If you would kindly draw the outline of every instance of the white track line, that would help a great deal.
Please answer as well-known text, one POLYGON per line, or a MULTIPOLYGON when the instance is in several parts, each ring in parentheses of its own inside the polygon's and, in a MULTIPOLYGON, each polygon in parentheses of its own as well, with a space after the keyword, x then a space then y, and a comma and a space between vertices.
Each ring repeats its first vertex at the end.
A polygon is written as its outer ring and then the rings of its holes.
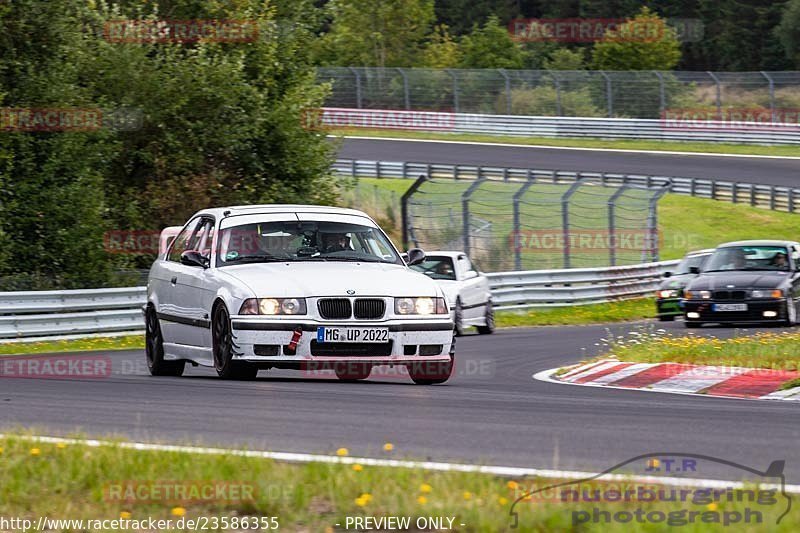
POLYGON ((329 138, 341 138, 359 140, 372 140, 429 143, 454 144, 486 146, 562 150, 573 151, 584 151, 653 154, 698 156, 707 157, 746 158, 771 159, 800 160, 800 156, 784 156, 762 155, 716 153, 681 151, 640 150, 630 149, 596 148, 520 144, 449 140, 397 138, 391 137, 351 136, 328 135, 329 138))
MULTIPOLYGON (((561 479, 584 479, 596 477, 599 473, 514 467, 508 466, 483 466, 458 463, 380 459, 361 457, 344 457, 325 455, 284 452, 276 452, 170 445, 134 442, 117 442, 88 439, 80 439, 42 436, 10 435, 0 434, 0 438, 17 439, 52 444, 62 443, 92 447, 116 447, 141 451, 159 451, 208 455, 225 455, 268 459, 285 462, 302 463, 359 464, 369 466, 373 466, 453 472, 480 473, 506 477, 537 477, 561 479)), ((623 480, 683 487, 716 488, 744 488, 754 483, 710 479, 643 476, 630 476, 618 474, 606 474, 601 477, 605 480, 623 480)), ((800 493, 800 485, 784 485, 784 491, 794 493, 800 493)), ((759 484, 759 487, 781 489, 779 484, 759 484)))

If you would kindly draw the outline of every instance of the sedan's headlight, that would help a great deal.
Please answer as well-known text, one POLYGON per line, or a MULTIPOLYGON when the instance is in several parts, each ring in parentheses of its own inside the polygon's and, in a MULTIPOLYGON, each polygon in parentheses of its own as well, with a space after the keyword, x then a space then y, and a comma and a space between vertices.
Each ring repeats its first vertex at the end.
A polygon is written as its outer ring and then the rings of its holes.
POLYGON ((750 297, 758 299, 759 298, 783 298, 783 291, 779 289, 763 289, 761 290, 754 290, 750 291, 750 297))
POLYGON ((239 312, 240 315, 304 315, 307 311, 305 298, 262 298, 260 299, 248 299, 243 302, 239 312))
POLYGON ((700 291, 685 291, 685 299, 711 299, 711 292, 706 290, 700 291))
POLYGON ((658 290, 656 294, 657 294, 657 297, 662 299, 673 298, 677 296, 679 291, 670 289, 666 289, 664 290, 658 290))
POLYGON ((419 315, 442 314, 447 314, 448 312, 444 298, 418 297, 406 297, 402 298, 395 298, 395 313, 399 315, 408 315, 415 314, 419 315))

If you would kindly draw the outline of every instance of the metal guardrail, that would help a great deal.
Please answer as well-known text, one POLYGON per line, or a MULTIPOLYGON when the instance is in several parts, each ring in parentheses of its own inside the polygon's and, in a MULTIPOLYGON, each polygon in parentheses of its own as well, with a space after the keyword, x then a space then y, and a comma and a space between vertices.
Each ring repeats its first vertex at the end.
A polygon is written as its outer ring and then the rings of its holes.
POLYGON ((531 180, 539 183, 570 184, 580 179, 592 180, 605 185, 636 185, 653 187, 671 180, 670 193, 742 204, 779 211, 794 212, 800 210, 800 188, 795 188, 695 178, 651 175, 512 168, 381 161, 338 159, 333 166, 334 172, 341 176, 356 177, 401 178, 417 179, 421 174, 433 178, 444 178, 458 180, 473 180, 481 177, 485 179, 522 181, 531 180))
MULTIPOLYGON (((146 299, 146 287, 55 291, 12 292, 0 293, 0 339, 107 333, 142 330, 144 325, 141 309, 146 299)), ((646 294, 654 290, 663 272, 680 262, 676 260, 620 267, 509 272, 488 273, 495 306, 498 310, 579 305, 631 298, 646 294)))
POLYGON ((501 272, 485 274, 489 279, 495 310, 510 310, 537 307, 557 307, 582 305, 634 298, 653 292, 657 287, 663 273, 678 264, 680 260, 674 260, 646 264, 616 267, 546 270, 514 272, 501 272))
POLYGON ((768 124, 752 122, 733 123, 725 121, 685 121, 673 119, 590 118, 511 115, 493 115, 416 111, 367 109, 324 108, 321 117, 322 126, 334 128, 367 128, 409 130, 429 132, 546 137, 622 139, 639 139, 667 141, 713 142, 742 144, 785 145, 800 144, 800 127, 796 124, 768 124))
POLYGON ((6 339, 58 335, 109 333, 124 331, 141 330, 144 326, 141 308, 146 298, 146 287, 52 291, 8 292, 0 292, 0 339, 6 339))

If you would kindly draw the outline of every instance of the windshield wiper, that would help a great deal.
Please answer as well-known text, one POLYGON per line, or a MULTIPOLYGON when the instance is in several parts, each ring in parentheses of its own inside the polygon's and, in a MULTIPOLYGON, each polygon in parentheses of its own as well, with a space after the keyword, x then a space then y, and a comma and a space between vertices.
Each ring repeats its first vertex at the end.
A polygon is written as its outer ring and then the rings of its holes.
POLYGON ((285 259, 277 258, 277 257, 270 255, 262 254, 264 255, 253 255, 239 256, 225 262, 282 262, 287 260, 285 259))

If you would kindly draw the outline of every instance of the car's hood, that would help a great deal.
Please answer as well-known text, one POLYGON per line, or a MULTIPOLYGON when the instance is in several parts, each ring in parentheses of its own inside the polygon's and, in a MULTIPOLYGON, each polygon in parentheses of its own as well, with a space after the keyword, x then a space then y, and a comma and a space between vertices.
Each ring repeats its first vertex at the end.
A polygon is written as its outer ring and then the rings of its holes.
POLYGON ((328 261, 330 262, 319 262, 263 263, 227 266, 219 270, 248 286, 257 297, 292 297, 347 296, 349 291, 356 291, 351 295, 360 296, 436 296, 440 294, 436 283, 426 276, 401 265, 328 261))
POLYGON ((700 275, 689 283, 688 288, 692 290, 702 290, 764 288, 776 288, 785 283, 790 274, 789 272, 771 271, 733 271, 731 272, 710 272, 700 275))
POLYGON ((450 307, 454 307, 457 298, 459 293, 460 285, 458 281, 452 280, 434 280, 441 288, 444 293, 450 307))
POLYGON ((682 289, 697 275, 693 274, 682 274, 672 276, 661 281, 659 285, 659 289, 682 289))

